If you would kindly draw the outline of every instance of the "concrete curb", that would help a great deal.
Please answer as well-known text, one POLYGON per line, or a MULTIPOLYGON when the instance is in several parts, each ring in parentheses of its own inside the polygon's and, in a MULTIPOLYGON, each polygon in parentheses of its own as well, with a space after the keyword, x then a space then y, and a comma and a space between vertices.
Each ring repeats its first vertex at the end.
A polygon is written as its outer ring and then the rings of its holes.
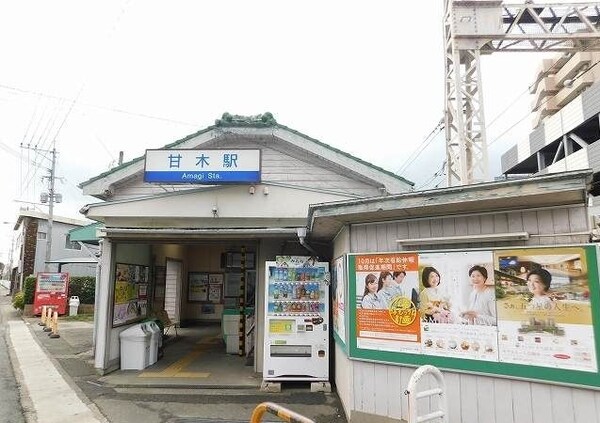
POLYGON ((29 399, 33 405, 33 410, 37 419, 33 421, 48 423, 62 423, 66 421, 76 421, 80 423, 107 423, 106 419, 99 416, 99 412, 83 402, 73 388, 73 381, 69 383, 57 368, 57 366, 34 337, 30 330, 30 326, 22 321, 11 321, 7 323, 8 337, 15 353, 14 369, 20 373, 22 383, 29 399))

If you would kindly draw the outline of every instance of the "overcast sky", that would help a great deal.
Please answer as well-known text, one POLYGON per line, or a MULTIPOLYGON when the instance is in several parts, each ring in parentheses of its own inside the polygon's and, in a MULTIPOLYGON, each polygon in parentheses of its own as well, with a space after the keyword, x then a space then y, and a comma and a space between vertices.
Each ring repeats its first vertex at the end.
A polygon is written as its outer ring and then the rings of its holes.
MULTIPOLYGON (((280 123, 393 172, 403 169, 402 176, 415 182, 417 188, 434 188, 444 177, 432 178, 444 161, 444 137, 442 132, 407 168, 404 164, 443 117, 444 97, 442 30, 443 0, 295 1, 181 1, 159 2, 145 0, 88 2, 76 1, 0 2, 0 28, 2 67, 0 71, 0 179, 0 263, 8 260, 13 228, 20 207, 33 207, 46 184, 41 181, 49 165, 48 157, 20 146, 51 149, 54 141, 58 154, 57 176, 64 178, 56 187, 65 200, 54 209, 57 215, 83 218, 78 212, 82 205, 98 200, 82 196, 77 184, 111 168, 122 150, 126 161, 144 154, 145 148, 157 148, 211 125, 224 113, 251 115, 270 111, 280 123)), ((482 58, 484 98, 492 176, 500 174, 500 155, 531 131, 527 90, 542 56, 534 53, 502 53, 482 58)))

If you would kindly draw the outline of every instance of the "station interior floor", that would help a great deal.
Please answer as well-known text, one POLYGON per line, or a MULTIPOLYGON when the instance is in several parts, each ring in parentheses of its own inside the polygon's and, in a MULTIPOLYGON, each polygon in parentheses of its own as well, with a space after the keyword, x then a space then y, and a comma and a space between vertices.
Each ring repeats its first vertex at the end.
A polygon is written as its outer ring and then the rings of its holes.
POLYGON ((160 357, 156 363, 142 370, 118 370, 101 377, 100 381, 105 384, 113 386, 130 387, 140 386, 149 387, 183 387, 206 388, 234 388, 259 389, 262 381, 262 374, 254 372, 253 357, 241 356, 237 354, 227 354, 220 324, 198 324, 192 326, 177 328, 177 335, 172 327, 163 341, 160 357))

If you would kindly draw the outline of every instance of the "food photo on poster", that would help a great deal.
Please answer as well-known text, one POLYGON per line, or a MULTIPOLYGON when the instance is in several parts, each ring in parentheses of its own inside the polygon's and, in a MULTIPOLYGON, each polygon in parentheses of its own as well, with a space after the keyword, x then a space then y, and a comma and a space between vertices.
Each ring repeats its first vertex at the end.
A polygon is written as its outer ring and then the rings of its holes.
POLYGON ((496 279, 499 286, 497 297, 498 308, 499 358, 501 362, 529 364, 538 366, 596 372, 598 370, 591 308, 589 271, 585 250, 580 247, 557 247, 548 249, 521 249, 498 251, 494 255, 496 267, 496 279))

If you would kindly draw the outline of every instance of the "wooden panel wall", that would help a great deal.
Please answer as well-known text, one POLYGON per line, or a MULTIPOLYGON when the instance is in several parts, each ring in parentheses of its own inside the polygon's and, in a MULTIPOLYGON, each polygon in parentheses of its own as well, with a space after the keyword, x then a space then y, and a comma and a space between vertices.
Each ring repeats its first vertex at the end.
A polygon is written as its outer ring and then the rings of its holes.
POLYGON ((445 245, 427 245, 419 246, 419 250, 474 248, 517 246, 551 245, 589 242, 588 235, 559 235, 590 231, 590 225, 588 215, 585 206, 572 206, 572 207, 540 209, 527 211, 517 211, 472 215, 441 217, 355 225, 351 225, 351 252, 378 252, 411 250, 415 248, 403 248, 395 240, 402 239, 463 235, 476 235, 528 231, 531 237, 526 241, 487 242, 445 245))
MULTIPOLYGON (((476 423, 600 423, 600 392, 543 383, 446 371, 444 374, 448 399, 450 422, 476 423)), ((472 234, 480 234, 519 231, 527 231, 534 235, 553 235, 546 237, 535 237, 519 244, 529 246, 588 242, 587 236, 559 236, 555 234, 588 231, 588 217, 584 206, 498 213, 355 225, 350 228, 350 252, 374 252, 399 251, 396 239, 472 234)), ((337 369, 337 384, 342 385, 352 380, 353 399, 344 406, 351 422, 366 421, 363 413, 391 419, 408 419, 407 399, 403 393, 415 368, 403 366, 339 359, 337 363, 351 367, 352 376, 340 378, 346 372, 337 369), (358 418, 352 419, 353 411, 358 418)), ((502 246, 504 243, 469 245, 468 248, 502 246)), ((419 387, 420 391, 432 385, 432 380, 425 379, 419 387)), ((426 401, 419 406, 424 412, 431 404, 426 401)), ((440 249, 441 247, 431 245, 419 249, 440 249)), ((344 401, 348 401, 349 395, 345 394, 339 397, 344 401)), ((336 352, 340 356, 346 354, 337 347, 336 352)))
MULTIPOLYGON (((251 143, 240 141, 236 143, 228 142, 227 148, 262 148, 261 180, 265 182, 281 183, 290 185, 315 189, 326 189, 346 193, 350 195, 366 197, 380 195, 378 188, 365 182, 343 176, 343 170, 332 165, 328 166, 322 161, 306 152, 298 158, 282 153, 274 149, 251 143)), ((184 185, 152 184, 143 182, 143 175, 139 174, 115 188, 115 194, 112 200, 117 200, 145 196, 194 188, 199 188, 195 185, 184 185)))
MULTIPOLYGON (((600 423, 600 392, 592 390, 510 379, 466 374, 443 371, 448 403, 449 422, 472 423, 600 423)), ((408 419, 408 409, 407 398, 403 393, 415 368, 347 360, 352 368, 352 377, 354 392, 354 400, 350 407, 345 407, 352 423, 352 411, 396 419, 408 419)), ((420 391, 436 385, 431 377, 425 377, 417 387, 420 391)), ((423 414, 437 404, 426 401, 419 403, 419 413, 423 414)))

